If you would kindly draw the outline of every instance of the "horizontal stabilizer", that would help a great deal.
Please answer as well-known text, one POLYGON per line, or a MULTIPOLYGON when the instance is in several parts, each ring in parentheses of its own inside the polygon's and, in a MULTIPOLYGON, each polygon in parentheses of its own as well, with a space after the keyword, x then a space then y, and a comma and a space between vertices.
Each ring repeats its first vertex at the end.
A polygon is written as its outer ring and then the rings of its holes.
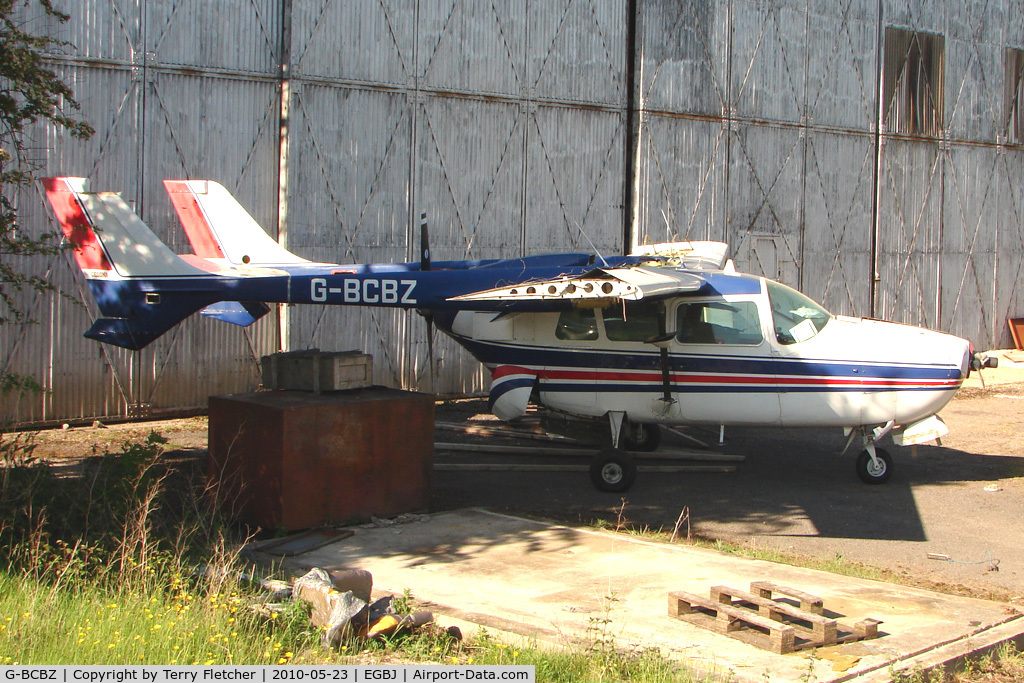
POLYGON ((204 316, 243 327, 251 325, 269 312, 270 308, 262 302, 219 302, 206 307, 199 313, 204 316))
POLYGON ((574 301, 584 306, 588 300, 594 304, 619 300, 635 300, 665 297, 698 290, 705 282, 703 278, 696 274, 670 269, 638 268, 613 268, 609 269, 596 269, 580 276, 559 278, 552 280, 491 289, 455 297, 448 300, 458 302, 536 302, 550 301, 553 305, 557 302, 574 301))

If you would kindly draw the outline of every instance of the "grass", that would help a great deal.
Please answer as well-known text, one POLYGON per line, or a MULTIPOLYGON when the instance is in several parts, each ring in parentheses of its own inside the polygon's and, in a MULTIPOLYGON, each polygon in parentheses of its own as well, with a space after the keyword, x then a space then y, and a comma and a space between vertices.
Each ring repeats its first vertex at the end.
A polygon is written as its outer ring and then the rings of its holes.
POLYGON ((896 672, 891 673, 894 683, 1011 683, 1024 680, 1024 654, 1011 643, 1000 645, 994 650, 978 658, 966 661, 951 670, 896 672))
POLYGON ((466 642, 455 640, 439 627, 426 627, 412 636, 370 641, 347 638, 339 649, 326 650, 319 644, 319 634, 309 624, 307 611, 300 606, 262 617, 250 608, 262 600, 259 594, 239 585, 223 594, 204 592, 201 582, 175 582, 168 591, 111 591, 87 582, 55 590, 49 583, 8 574, 0 575, 0 664, 167 664, 176 665, 355 664, 518 664, 535 666, 536 680, 568 683, 582 681, 635 681, 644 683, 713 681, 711 677, 696 675, 661 657, 656 651, 623 653, 609 647, 600 653, 584 648, 573 651, 551 651, 530 643, 514 645, 495 639, 484 631, 466 642))
MULTIPOLYGON (((696 674, 653 651, 626 651, 618 647, 611 635, 612 609, 593 630, 591 645, 556 651, 533 642, 512 643, 492 637, 485 630, 463 642, 433 624, 396 637, 367 640, 349 634, 335 650, 322 647, 319 631, 310 624, 308 604, 293 602, 278 610, 266 610, 266 595, 257 583, 244 578, 256 569, 241 566, 237 551, 246 539, 232 536, 231 520, 224 517, 200 473, 161 457, 164 438, 153 432, 141 442, 125 442, 118 450, 92 454, 74 477, 35 459, 32 434, 0 435, 0 664, 157 664, 161 665, 348 664, 522 664, 534 666, 538 682, 633 681, 643 683, 714 681, 715 677, 696 674)), ((415 600, 401 595, 394 603, 409 610, 415 600)))

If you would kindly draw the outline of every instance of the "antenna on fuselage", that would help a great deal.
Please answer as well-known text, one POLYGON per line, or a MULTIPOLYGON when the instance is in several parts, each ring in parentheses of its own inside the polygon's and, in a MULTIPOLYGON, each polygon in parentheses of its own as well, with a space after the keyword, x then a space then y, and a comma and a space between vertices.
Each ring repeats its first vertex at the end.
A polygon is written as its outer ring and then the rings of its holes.
POLYGON ((578 224, 577 227, 580 234, 587 242, 598 259, 607 267, 608 263, 601 253, 597 249, 593 242, 590 240, 589 236, 585 233, 581 224, 578 224))

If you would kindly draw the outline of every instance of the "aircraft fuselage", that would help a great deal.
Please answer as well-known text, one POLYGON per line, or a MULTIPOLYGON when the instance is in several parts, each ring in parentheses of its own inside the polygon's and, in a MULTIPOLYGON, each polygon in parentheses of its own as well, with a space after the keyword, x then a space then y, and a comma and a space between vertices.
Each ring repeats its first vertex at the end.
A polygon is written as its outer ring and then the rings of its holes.
POLYGON ((525 387, 534 376, 537 393, 544 406, 576 415, 598 417, 628 405, 628 418, 636 422, 855 427, 865 425, 908 424, 937 413, 956 393, 968 371, 969 343, 953 336, 906 325, 848 317, 823 317, 820 331, 803 322, 803 336, 790 334, 768 290, 787 296, 794 291, 762 278, 745 275, 718 274, 706 276, 710 285, 691 295, 672 298, 657 307, 614 306, 585 313, 521 313, 497 317, 493 312, 464 311, 437 319, 442 328, 490 369, 516 368, 525 387), (701 311, 707 337, 690 334, 687 315, 701 311))

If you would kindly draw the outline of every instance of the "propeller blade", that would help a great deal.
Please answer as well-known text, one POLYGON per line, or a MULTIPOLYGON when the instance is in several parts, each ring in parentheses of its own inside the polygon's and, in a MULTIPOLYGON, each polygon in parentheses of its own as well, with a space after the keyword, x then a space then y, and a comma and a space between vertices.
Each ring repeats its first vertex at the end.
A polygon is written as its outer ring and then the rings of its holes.
POLYGON ((426 212, 421 212, 420 237, 420 262, 422 271, 429 271, 431 268, 430 260, 429 241, 427 218, 426 212))

